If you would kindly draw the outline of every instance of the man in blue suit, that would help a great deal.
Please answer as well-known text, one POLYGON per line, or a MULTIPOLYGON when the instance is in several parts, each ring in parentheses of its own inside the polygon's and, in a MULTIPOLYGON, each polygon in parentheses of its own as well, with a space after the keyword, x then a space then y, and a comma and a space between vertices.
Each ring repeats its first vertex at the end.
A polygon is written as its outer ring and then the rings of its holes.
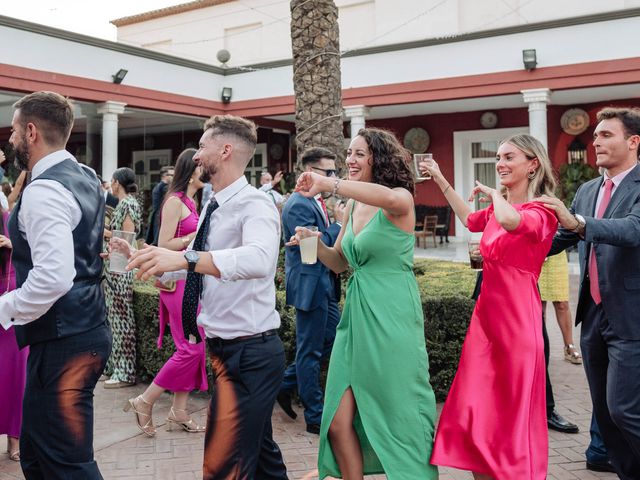
POLYGON ((576 319, 576 323, 582 322, 581 347, 596 419, 613 467, 622 480, 640 479, 640 192, 640 166, 637 161, 640 142, 640 108, 606 108, 597 113, 598 124, 594 132, 594 145, 597 158, 596 164, 604 172, 603 176, 584 184, 578 189, 570 212, 559 200, 547 198, 541 199, 557 213, 561 226, 554 240, 551 255, 578 243, 581 272, 581 280, 576 319))
MULTIPOLYGON (((290 417, 296 418, 296 413, 291 407, 291 396, 296 387, 303 404, 307 432, 318 434, 323 408, 323 394, 319 380, 321 362, 329 357, 333 343, 340 314, 338 306, 339 294, 339 279, 320 262, 313 264, 302 264, 299 246, 288 246, 285 253, 286 303, 296 308, 296 359, 285 371, 283 384, 277 399, 278 403, 290 417)), ((321 239, 327 246, 333 246, 340 232, 342 211, 340 207, 336 207, 336 223, 331 224, 322 197, 307 198, 294 192, 285 204, 282 215, 284 238, 288 239, 294 235, 296 226, 317 226, 322 235, 321 239)), ((335 155, 325 148, 311 148, 302 153, 301 160, 303 170, 331 176, 336 176, 335 155)))

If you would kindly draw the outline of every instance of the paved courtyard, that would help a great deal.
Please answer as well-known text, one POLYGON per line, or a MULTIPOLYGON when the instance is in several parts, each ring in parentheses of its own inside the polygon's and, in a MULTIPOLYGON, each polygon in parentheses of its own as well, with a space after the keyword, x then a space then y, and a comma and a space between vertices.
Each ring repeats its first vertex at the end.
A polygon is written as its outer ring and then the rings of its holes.
MULTIPOLYGON (((145 385, 116 390, 105 390, 100 383, 96 389, 96 422, 94 446, 98 463, 105 479, 165 479, 188 480, 201 478, 204 434, 190 434, 183 431, 165 431, 165 421, 170 405, 170 396, 166 393, 156 405, 153 416, 159 431, 154 439, 142 435, 135 425, 133 415, 121 411, 127 399, 144 391, 145 385)), ((589 441, 588 429, 591 413, 591 404, 582 367, 564 362, 562 355, 562 339, 551 307, 549 305, 549 330, 552 352, 550 370, 558 412, 580 426, 581 433, 572 435, 549 431, 549 480, 578 479, 616 479, 614 474, 589 472, 585 468, 584 451, 589 441)), ((315 467, 318 447, 317 436, 306 433, 302 415, 295 421, 290 420, 277 406, 273 412, 274 435, 283 452, 291 479, 317 479, 315 467)), ((0 480, 23 479, 19 466, 5 455, 0 455, 0 480)), ((190 401, 190 408, 199 424, 205 421, 207 398, 203 395, 194 395, 190 401)), ((443 468, 440 475, 441 480, 460 480, 473 478, 469 473, 443 468)), ((572 308, 574 312, 578 277, 572 274, 572 308)), ((1 438, 0 447, 4 452, 5 438, 1 438)), ((577 344, 580 331, 573 334, 577 344)), ((371 479, 383 479, 385 476, 372 476, 371 479)), ((446 255, 443 247, 438 253, 446 255)))

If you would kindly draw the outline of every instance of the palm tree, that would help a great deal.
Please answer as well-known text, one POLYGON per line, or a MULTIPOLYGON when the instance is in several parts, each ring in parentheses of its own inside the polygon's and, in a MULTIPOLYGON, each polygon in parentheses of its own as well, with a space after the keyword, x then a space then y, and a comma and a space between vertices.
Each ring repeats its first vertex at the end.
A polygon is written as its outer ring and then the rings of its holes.
POLYGON ((341 168, 344 164, 344 145, 342 111, 340 58, 338 16, 338 10, 333 0, 291 0, 291 34, 292 40, 295 104, 296 146, 299 154, 306 148, 322 146, 335 152, 338 156, 337 167, 341 168))

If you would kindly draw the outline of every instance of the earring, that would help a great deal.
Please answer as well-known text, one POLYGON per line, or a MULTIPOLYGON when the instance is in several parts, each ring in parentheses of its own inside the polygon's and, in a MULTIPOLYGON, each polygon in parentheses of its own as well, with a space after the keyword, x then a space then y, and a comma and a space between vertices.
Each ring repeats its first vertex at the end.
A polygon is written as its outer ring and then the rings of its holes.
POLYGON ((529 172, 527 176, 529 180, 530 178, 530 180, 534 178, 536 174, 536 170, 532 170, 530 171, 529 172))
POLYGON ((193 178, 191 178, 188 183, 191 184, 193 183, 193 178))

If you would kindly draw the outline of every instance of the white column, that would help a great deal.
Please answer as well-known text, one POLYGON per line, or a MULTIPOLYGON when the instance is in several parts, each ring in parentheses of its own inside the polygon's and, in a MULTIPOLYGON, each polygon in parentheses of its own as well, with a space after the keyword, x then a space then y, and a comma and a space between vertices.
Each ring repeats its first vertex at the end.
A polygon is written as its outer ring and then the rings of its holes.
POLYGON ((352 106, 344 107, 344 111, 345 115, 350 121, 350 126, 351 138, 355 137, 360 129, 365 128, 365 120, 369 113, 369 108, 363 105, 352 106))
POLYGON ((530 134, 541 142, 547 150, 548 145, 547 110, 547 106, 550 102, 551 90, 547 88, 541 88, 539 89, 530 89, 521 91, 525 103, 528 104, 530 134))
POLYGON ((113 173, 117 169, 118 149, 118 116, 124 112, 126 103, 112 101, 108 101, 98 105, 97 113, 102 115, 102 178, 109 181, 113 173))

